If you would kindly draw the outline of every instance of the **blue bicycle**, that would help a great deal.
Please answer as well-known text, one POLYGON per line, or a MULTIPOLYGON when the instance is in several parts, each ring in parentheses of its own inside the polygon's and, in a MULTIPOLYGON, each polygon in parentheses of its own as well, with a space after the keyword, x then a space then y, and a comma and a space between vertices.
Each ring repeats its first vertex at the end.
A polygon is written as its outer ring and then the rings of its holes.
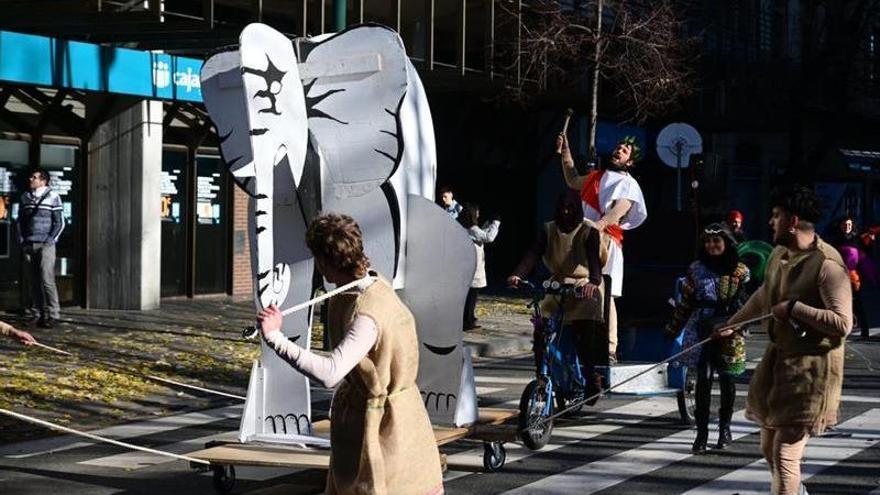
POLYGON ((543 448, 551 437, 553 426, 552 416, 555 410, 562 410, 572 405, 583 401, 587 383, 582 371, 571 333, 563 325, 563 303, 566 297, 576 297, 576 288, 571 285, 548 281, 539 286, 523 279, 519 285, 530 292, 531 298, 529 305, 533 312, 532 321, 537 333, 542 333, 544 337, 543 357, 538 365, 537 377, 526 386, 521 397, 519 407, 519 424, 520 438, 529 449, 536 450, 543 448), (551 315, 544 315, 541 308, 541 302, 547 296, 557 297, 557 310, 551 315))

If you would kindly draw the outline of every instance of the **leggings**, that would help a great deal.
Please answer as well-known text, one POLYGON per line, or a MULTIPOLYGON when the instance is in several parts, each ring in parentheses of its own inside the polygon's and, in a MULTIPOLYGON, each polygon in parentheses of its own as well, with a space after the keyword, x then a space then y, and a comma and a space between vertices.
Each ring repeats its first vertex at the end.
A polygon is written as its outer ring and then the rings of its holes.
POLYGON ((810 434, 803 427, 793 426, 773 429, 762 427, 760 432, 761 448, 771 470, 772 476, 771 493, 775 495, 797 495, 800 489, 801 481, 800 463, 810 434))
POLYGON ((718 372, 721 395, 719 413, 719 427, 729 427, 733 412, 735 397, 735 383, 733 377, 720 372, 722 362, 720 342, 716 340, 706 344, 702 351, 696 370, 697 381, 695 391, 695 420, 698 430, 707 430, 710 415, 711 393, 715 373, 718 372))

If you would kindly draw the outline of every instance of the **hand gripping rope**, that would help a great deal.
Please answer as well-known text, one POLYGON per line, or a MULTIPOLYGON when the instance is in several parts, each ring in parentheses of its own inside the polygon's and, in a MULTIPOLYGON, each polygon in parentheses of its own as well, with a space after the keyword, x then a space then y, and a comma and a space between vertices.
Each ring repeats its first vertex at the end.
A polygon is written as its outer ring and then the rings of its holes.
MULTIPOLYGON (((282 315, 286 316, 295 312, 308 308, 334 296, 353 288, 366 285, 370 282, 376 281, 376 277, 369 276, 354 281, 330 291, 322 295, 309 300, 282 311, 282 315)), ((259 334, 259 329, 257 325, 245 327, 242 331, 242 337, 249 340, 253 339, 259 334)))
MULTIPOLYGON (((632 376, 610 387, 604 389, 588 397, 576 402, 564 409, 536 422, 536 424, 523 429, 520 431, 525 432, 533 428, 544 426, 548 422, 553 420, 573 410, 580 408, 585 404, 631 381, 656 369, 661 366, 673 361, 683 355, 711 341, 715 337, 711 336, 697 343, 696 343, 639 373, 632 376)), ((743 321, 729 327, 736 329, 771 318, 773 314, 767 314, 762 316, 743 321)))

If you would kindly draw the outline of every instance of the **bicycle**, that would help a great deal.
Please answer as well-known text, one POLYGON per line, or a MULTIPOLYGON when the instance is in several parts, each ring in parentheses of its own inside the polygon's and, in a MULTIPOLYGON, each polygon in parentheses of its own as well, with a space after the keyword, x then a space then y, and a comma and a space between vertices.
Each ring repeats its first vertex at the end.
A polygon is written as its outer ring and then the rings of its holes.
POLYGON ((536 379, 527 384, 521 396, 519 407, 519 424, 520 438, 527 447, 533 450, 538 450, 544 447, 551 437, 554 421, 548 419, 556 409, 561 410, 583 400, 587 385, 570 331, 566 331, 563 321, 564 314, 563 303, 566 297, 578 297, 578 289, 572 285, 546 281, 540 287, 529 281, 523 279, 518 285, 531 293, 531 302, 527 305, 534 311, 531 320, 537 333, 544 333, 544 350, 543 357, 538 367, 536 379), (557 297, 557 311, 548 317, 542 312, 541 303, 547 295, 557 297))

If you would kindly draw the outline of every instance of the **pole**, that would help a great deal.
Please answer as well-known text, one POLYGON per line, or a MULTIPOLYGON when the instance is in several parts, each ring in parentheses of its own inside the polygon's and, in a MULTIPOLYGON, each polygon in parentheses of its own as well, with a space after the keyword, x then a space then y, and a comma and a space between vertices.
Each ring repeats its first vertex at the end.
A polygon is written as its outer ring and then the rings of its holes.
POLYGON ((680 140, 675 143, 676 149, 676 181, 677 185, 676 194, 676 199, 677 211, 680 212, 682 211, 682 187, 681 182, 682 178, 681 173, 683 148, 683 144, 680 140))
POLYGON ((333 0, 333 7, 334 31, 339 32, 345 29, 347 25, 347 21, 346 17, 347 13, 347 0, 333 0))

